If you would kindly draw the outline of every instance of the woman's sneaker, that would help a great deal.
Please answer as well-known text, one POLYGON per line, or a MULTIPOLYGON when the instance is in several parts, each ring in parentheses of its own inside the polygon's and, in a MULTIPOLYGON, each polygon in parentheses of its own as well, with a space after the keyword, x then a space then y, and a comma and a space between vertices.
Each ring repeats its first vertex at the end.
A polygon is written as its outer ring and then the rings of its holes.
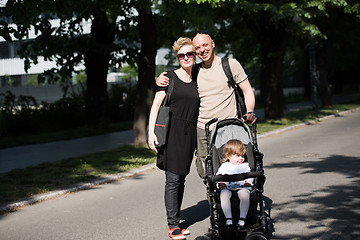
POLYGON ((190 231, 187 229, 181 229, 182 234, 185 235, 190 235, 190 231))
POLYGON ((170 238, 174 240, 185 239, 186 239, 186 238, 182 232, 180 228, 176 228, 170 229, 168 226, 168 233, 170 238))

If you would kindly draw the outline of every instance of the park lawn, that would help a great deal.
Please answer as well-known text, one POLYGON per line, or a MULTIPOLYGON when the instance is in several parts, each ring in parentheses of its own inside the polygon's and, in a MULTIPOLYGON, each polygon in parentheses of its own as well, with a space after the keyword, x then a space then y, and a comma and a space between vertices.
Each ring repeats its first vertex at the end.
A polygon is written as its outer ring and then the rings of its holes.
POLYGON ((5 173, 0 174, 0 204, 16 200, 51 191, 65 188, 78 183, 91 181, 103 175, 114 174, 127 171, 150 163, 155 162, 156 156, 152 151, 145 147, 137 147, 128 145, 109 151, 90 154, 75 158, 71 158, 56 162, 50 163, 45 163, 35 166, 28 167, 24 169, 18 169, 5 173))
MULTIPOLYGON (((52 163, 44 163, 36 166, 15 170, 5 173, 0 174, 0 205, 38 194, 44 193, 55 190, 59 190, 81 182, 88 182, 104 175, 115 174, 139 167, 156 161, 156 155, 146 147, 136 147, 131 145, 127 145, 110 151, 90 154, 75 158, 71 158, 52 163)), ((315 112, 309 109, 288 113, 286 118, 274 120, 259 119, 257 126, 258 134, 262 134, 267 132, 301 123, 311 122, 316 123, 319 118, 344 111, 360 107, 360 101, 346 104, 337 104, 329 108, 320 109, 315 112)))

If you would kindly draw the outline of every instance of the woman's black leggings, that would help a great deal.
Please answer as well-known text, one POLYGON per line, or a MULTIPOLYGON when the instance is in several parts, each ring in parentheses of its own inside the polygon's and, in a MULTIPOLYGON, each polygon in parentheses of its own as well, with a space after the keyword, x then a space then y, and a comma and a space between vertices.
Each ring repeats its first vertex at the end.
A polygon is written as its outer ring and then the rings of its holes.
POLYGON ((181 176, 177 174, 167 171, 165 173, 166 177, 165 192, 164 196, 167 215, 167 219, 168 225, 170 229, 177 227, 179 227, 180 217, 180 211, 184 193, 184 189, 185 185, 184 186, 186 176, 181 176))

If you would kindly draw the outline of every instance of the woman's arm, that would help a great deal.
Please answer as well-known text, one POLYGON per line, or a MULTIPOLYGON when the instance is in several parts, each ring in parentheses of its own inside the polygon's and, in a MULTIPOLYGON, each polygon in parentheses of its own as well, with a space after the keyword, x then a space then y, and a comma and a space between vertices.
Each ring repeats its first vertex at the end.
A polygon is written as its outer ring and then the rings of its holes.
POLYGON ((157 150, 155 146, 158 144, 158 141, 156 136, 154 132, 155 126, 156 121, 158 113, 160 106, 164 99, 166 95, 165 91, 158 91, 155 95, 152 106, 150 112, 149 118, 148 137, 148 142, 149 148, 153 151, 157 153, 157 150))

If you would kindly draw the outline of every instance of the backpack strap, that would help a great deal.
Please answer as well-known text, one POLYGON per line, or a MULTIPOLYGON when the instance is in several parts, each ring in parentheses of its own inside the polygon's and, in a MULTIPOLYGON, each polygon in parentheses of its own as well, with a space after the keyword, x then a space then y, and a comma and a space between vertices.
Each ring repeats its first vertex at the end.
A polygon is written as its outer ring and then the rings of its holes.
POLYGON ((168 106, 170 102, 170 98, 172 94, 174 86, 173 71, 169 71, 168 73, 167 71, 167 75, 169 79, 169 84, 167 89, 166 90, 166 96, 164 100, 162 105, 164 106, 168 106))
POLYGON ((221 61, 223 69, 228 79, 228 83, 232 88, 236 89, 236 84, 233 78, 233 77, 230 67, 229 63, 229 59, 227 57, 223 57, 222 59, 221 57, 221 61))
POLYGON ((221 60, 223 69, 228 79, 228 84, 234 89, 235 93, 236 100, 237 112, 239 118, 242 118, 245 113, 246 115, 246 106, 244 102, 244 97, 242 91, 238 89, 240 88, 238 86, 235 82, 230 68, 229 61, 230 60, 226 57, 222 57, 221 60))
POLYGON ((197 77, 200 69, 201 63, 195 63, 192 67, 192 71, 191 73, 192 77, 192 81, 197 82, 197 77))

